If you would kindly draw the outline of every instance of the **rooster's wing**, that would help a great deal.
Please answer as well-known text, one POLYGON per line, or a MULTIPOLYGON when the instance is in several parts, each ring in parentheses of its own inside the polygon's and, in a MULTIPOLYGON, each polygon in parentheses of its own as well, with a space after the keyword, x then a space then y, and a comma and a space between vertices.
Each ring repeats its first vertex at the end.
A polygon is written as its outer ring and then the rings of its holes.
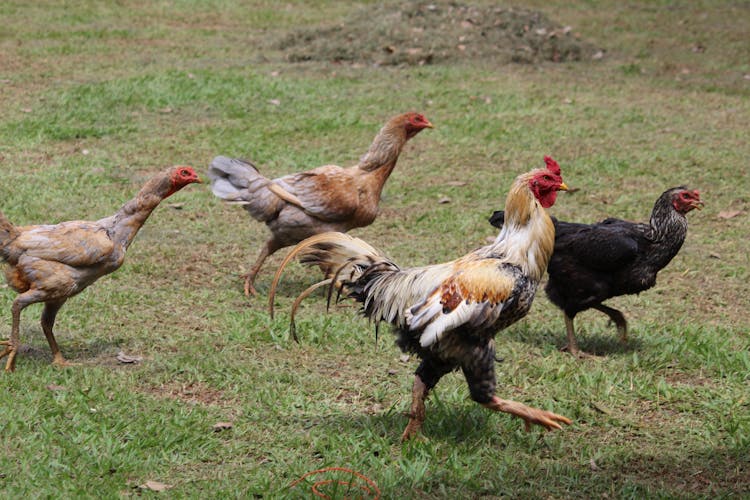
POLYGON ((444 333, 465 325, 477 330, 491 329, 498 321, 503 311, 516 297, 520 284, 528 281, 520 268, 495 258, 486 258, 481 260, 469 261, 459 260, 455 262, 454 272, 440 283, 426 298, 411 308, 407 313, 407 323, 411 331, 421 330, 420 343, 424 348, 440 340, 444 333))

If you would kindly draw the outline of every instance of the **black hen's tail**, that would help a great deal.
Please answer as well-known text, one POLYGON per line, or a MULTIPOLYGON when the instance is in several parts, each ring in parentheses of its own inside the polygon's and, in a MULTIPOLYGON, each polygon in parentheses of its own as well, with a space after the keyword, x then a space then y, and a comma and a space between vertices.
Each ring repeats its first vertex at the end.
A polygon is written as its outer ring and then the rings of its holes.
MULTIPOLYGON (((494 212, 490 218, 488 219, 491 225, 499 229, 502 229, 504 222, 504 210, 500 210, 494 212)), ((555 227, 556 231, 559 230, 561 225, 571 224, 564 221, 561 221, 552 216, 551 215, 551 219, 555 227)))

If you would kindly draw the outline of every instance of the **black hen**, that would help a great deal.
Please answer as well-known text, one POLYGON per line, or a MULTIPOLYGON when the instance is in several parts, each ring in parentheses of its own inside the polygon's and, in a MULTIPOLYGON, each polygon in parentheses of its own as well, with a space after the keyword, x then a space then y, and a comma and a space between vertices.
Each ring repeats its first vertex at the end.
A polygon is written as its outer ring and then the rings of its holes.
MULTIPOLYGON (((627 322, 621 312, 602 303, 609 298, 643 291, 655 286, 657 272, 665 267, 679 251, 687 234, 687 213, 696 208, 700 209, 703 205, 698 191, 679 186, 667 190, 656 201, 648 224, 631 222, 613 218, 609 218, 594 224, 573 223, 552 219, 555 226, 555 246, 547 270, 549 277, 545 290, 549 299, 564 312, 568 339, 567 351, 577 356, 586 356, 578 348, 574 333, 573 319, 578 312, 593 308, 605 313, 616 325, 623 341, 627 341, 627 322)), ((495 211, 489 222, 496 227, 503 227, 504 211, 495 211)))

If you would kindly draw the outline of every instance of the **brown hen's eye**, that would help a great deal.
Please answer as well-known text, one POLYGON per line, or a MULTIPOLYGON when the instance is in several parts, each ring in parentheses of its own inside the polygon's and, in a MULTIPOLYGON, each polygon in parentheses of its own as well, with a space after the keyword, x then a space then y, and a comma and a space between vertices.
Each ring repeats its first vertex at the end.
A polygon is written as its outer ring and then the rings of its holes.
POLYGON ((185 177, 188 177, 189 176, 189 172, 188 171, 183 169, 181 172, 181 175, 185 177))

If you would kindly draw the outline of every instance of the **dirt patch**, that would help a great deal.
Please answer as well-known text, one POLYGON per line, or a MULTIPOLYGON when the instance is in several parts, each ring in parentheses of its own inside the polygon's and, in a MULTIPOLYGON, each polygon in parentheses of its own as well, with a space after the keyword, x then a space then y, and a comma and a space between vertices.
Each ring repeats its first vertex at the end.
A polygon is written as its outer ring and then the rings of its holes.
POLYGON ((175 383, 164 384, 160 386, 150 386, 145 388, 145 392, 152 394, 158 397, 178 400, 193 405, 224 405, 229 402, 224 398, 222 391, 209 387, 199 382, 183 383, 173 382, 175 383))
POLYGON ((543 61, 563 62, 590 59, 600 52, 594 46, 581 40, 573 31, 550 20, 539 11, 491 6, 475 6, 447 1, 424 1, 369 5, 355 12, 341 23, 332 26, 303 29, 285 36, 277 45, 291 62, 316 60, 384 65, 415 65, 450 62, 468 59, 488 59, 503 62, 533 63, 543 61))

